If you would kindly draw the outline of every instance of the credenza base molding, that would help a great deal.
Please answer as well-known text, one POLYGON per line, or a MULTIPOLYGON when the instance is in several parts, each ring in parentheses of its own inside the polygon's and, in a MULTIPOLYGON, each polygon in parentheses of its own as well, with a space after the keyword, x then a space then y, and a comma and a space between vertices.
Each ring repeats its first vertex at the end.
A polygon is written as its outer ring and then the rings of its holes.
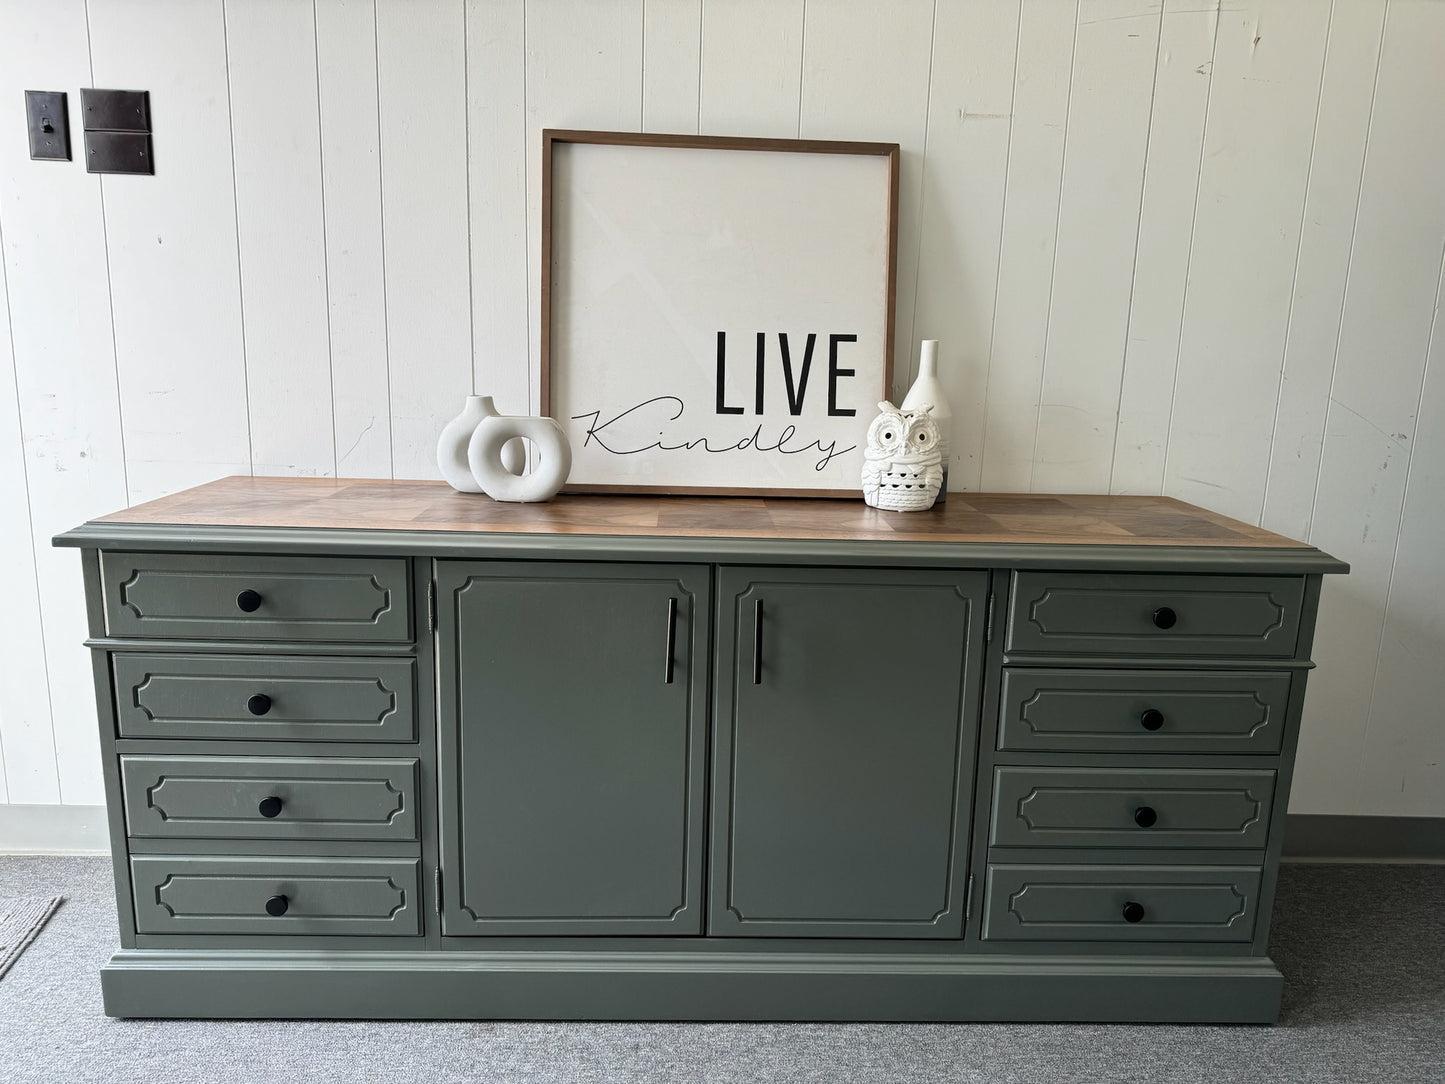
POLYGON ((806 1021, 1272 1023, 1277 1019, 1284 978, 1268 958, 1139 957, 1125 961, 1085 956, 922 957, 887 954, 798 954, 535 951, 438 953, 293 953, 121 950, 101 972, 106 1013, 120 1017, 286 1019, 290 1018, 511 1020, 806 1021))

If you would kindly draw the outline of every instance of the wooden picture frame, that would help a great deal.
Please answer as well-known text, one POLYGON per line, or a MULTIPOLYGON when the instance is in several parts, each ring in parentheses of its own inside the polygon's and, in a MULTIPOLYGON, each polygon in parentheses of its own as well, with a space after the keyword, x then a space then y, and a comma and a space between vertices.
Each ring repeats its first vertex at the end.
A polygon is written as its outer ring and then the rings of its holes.
POLYGON ((880 401, 891 396, 897 269, 899 149, 897 144, 557 130, 544 130, 542 144, 540 344, 541 408, 565 429, 574 453, 568 492, 858 497, 865 433, 880 401))

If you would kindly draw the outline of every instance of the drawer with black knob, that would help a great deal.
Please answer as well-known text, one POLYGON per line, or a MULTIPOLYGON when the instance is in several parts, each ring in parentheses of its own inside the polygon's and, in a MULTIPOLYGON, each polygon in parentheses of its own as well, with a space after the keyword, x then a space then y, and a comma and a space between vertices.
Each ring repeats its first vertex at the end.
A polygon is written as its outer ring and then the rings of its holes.
POLYGON ((110 636, 190 639, 407 642, 412 636, 406 559, 196 555, 103 551, 101 557, 105 626, 110 636))
POLYGON ((1025 767, 995 768, 989 843, 997 847, 1204 848, 1263 849, 1268 834, 1276 776, 1273 770, 1210 771, 1187 769, 1120 769, 1025 767))
POLYGON ((413 841, 418 838, 417 760, 406 759, 124 755, 120 759, 124 808, 128 834, 136 838, 413 841))
POLYGON ((134 856, 130 859, 138 934, 277 934, 405 936, 421 934, 421 906, 417 859, 182 856, 134 856))
POLYGON ((1146 656, 1291 657, 1295 654, 1304 599, 1304 576, 1224 576, 1087 573, 1014 572, 1005 650, 1010 653, 1146 656))
POLYGON ((1239 753, 1277 754, 1281 747, 1293 678, 1289 672, 1263 671, 1048 669, 1005 667, 1003 676, 997 748, 1017 751, 1239 753))
POLYGON ((1253 938, 1259 895, 1261 870, 1254 866, 989 865, 983 904, 982 935, 983 940, 1043 941, 1248 942, 1253 938))
POLYGON ((220 738, 230 740, 409 742, 417 740, 415 660, 406 657, 380 658, 308 657, 118 652, 112 655, 118 732, 122 738, 220 738))

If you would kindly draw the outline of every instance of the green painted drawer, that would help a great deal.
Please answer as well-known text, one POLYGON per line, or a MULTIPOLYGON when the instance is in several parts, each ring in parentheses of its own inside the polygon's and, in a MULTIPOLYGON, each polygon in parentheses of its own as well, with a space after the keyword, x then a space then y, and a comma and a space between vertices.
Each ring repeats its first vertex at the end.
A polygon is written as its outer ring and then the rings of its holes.
POLYGON ((1277 753, 1281 747, 1292 679, 1288 672, 1028 669, 1004 668, 997 747, 1004 750, 1110 752, 1277 753))
POLYGON ((1247 942, 1253 939, 1261 873, 1257 867, 989 865, 983 911, 983 940, 1046 941, 1247 942))
POLYGON ((1250 770, 1223 772, 1182 769, 1146 769, 1124 770, 1028 767, 1002 767, 995 770, 990 839, 991 845, 1010 847, 1264 848, 1268 830, 1275 780, 1274 770, 1250 770))
POLYGON ((415 661, 409 658, 365 658, 117 653, 112 656, 119 736, 127 738, 208 738, 303 741, 411 742, 416 740, 415 661))
POLYGON ((421 934, 421 902, 416 859, 257 857, 199 857, 163 855, 131 857, 137 932, 144 934, 261 934, 407 936, 421 934), (269 915, 266 904, 275 897, 285 897, 285 914, 269 915))
POLYGON ((125 812, 129 835, 142 838, 168 838, 409 841, 417 839, 417 760, 125 755, 120 757, 125 812))
POLYGON ((106 628, 112 636, 197 639, 403 642, 412 639, 406 559, 355 559, 102 552, 101 559, 106 628), (249 591, 259 598, 243 597, 249 591))
POLYGON ((1015 572, 1005 648, 1008 652, 1103 655, 1292 657, 1295 652, 1303 603, 1304 577, 1155 575, 1087 573, 1015 572))

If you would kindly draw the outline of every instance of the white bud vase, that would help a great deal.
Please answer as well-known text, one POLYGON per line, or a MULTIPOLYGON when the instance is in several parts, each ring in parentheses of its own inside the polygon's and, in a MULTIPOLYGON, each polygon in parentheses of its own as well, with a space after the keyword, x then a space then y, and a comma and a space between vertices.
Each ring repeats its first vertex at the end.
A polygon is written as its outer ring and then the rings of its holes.
POLYGON ((937 358, 938 340, 924 340, 921 344, 919 373, 900 406, 903 411, 918 410, 927 404, 932 406, 931 417, 937 424, 939 432, 939 447, 942 458, 942 482, 935 504, 944 504, 948 487, 948 475, 951 456, 952 414, 937 373, 937 358))
MULTIPOLYGON (((438 442, 437 463, 442 476, 454 488, 463 493, 484 493, 470 468, 468 460, 468 448, 472 435, 483 419, 500 416, 491 396, 468 395, 462 412, 444 427, 438 442)), ((524 449, 518 444, 510 444, 502 449, 501 460, 507 470, 514 474, 521 474, 524 464, 524 449)))

